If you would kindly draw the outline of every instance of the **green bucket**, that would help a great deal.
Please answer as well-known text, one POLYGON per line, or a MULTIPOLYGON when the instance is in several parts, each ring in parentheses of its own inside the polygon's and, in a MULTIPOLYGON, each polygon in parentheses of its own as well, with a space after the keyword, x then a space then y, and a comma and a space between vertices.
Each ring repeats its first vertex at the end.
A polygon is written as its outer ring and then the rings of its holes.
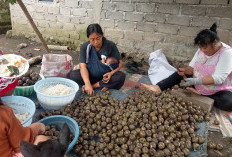
POLYGON ((30 85, 32 86, 16 86, 15 91, 14 89, 13 95, 18 96, 29 96, 35 93, 34 89, 34 85, 30 85))

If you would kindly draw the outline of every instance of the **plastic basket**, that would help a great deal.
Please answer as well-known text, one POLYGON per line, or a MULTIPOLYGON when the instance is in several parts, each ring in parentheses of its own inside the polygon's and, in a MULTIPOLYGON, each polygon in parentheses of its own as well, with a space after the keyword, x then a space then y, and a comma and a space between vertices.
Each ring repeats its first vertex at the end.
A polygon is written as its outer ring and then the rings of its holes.
POLYGON ((33 101, 25 97, 19 96, 6 96, 1 98, 3 103, 8 106, 12 108, 13 112, 16 113, 25 114, 23 113, 28 112, 29 114, 29 115, 26 120, 21 123, 24 126, 29 126, 32 122, 32 118, 34 114, 36 109, 35 105, 33 101))
POLYGON ((13 95, 22 96, 29 96, 35 93, 34 89, 34 85, 30 85, 32 86, 16 86, 15 91, 14 89, 13 95))
POLYGON ((53 77, 51 78, 49 78, 43 79, 35 83, 34 88, 35 91, 40 104, 45 110, 57 110, 66 105, 71 103, 74 99, 76 94, 79 89, 79 87, 77 83, 71 80, 65 78, 53 77), (61 84, 65 85, 74 89, 75 90, 71 93, 66 95, 56 96, 48 95, 41 92, 42 89, 57 85, 57 84, 61 84))
POLYGON ((73 119, 69 117, 61 115, 54 115, 56 116, 51 116, 44 118, 39 121, 40 122, 46 125, 56 125, 58 130, 61 130, 64 123, 68 123, 66 124, 68 125, 71 132, 74 136, 74 138, 72 142, 70 143, 66 152, 68 152, 73 148, 77 141, 79 136, 79 127, 76 121, 73 119))

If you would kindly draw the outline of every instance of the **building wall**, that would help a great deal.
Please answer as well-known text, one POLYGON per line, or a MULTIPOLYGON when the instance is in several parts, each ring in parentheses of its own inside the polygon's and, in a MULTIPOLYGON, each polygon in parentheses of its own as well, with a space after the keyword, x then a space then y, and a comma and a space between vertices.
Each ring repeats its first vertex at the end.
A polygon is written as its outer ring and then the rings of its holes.
MULTIPOLYGON (((96 14, 93 12, 99 12, 99 16, 101 11, 96 11, 97 8, 94 9, 93 6, 98 1, 94 1, 64 0, 54 0, 54 2, 49 2, 34 0, 23 0, 24 3, 29 13, 43 36, 49 43, 54 41, 58 43, 65 44, 72 44, 78 47, 82 43, 87 40, 85 32, 87 25, 95 21, 93 17, 96 17, 96 14)), ((37 37, 32 28, 26 17, 18 4, 15 4, 10 6, 12 22, 12 34, 19 36, 24 36, 33 40, 39 41, 38 37, 37 37)))
POLYGON ((7 30, 11 29, 11 21, 10 14, 9 5, 8 3, 0 2, 0 7, 1 5, 0 10, 0 34, 2 34, 6 33, 7 30))
MULTIPOLYGON (((125 53, 134 57, 147 60, 150 52, 162 48, 169 59, 181 61, 185 61, 191 59, 195 52, 197 47, 193 45, 193 40, 196 34, 202 29, 209 28, 215 21, 218 25, 218 34, 222 41, 232 46, 232 0, 54 0, 54 2, 43 2, 36 0, 23 0, 29 12, 32 16, 36 24, 46 40, 51 41, 58 41, 61 43, 71 43, 78 47, 82 43, 87 40, 85 31, 88 24, 95 22, 100 23, 104 31, 106 37, 116 42, 121 53, 125 53)), ((36 39, 36 36, 20 8, 17 4, 11 7, 11 13, 14 35, 20 35, 24 34, 27 37, 36 39)))

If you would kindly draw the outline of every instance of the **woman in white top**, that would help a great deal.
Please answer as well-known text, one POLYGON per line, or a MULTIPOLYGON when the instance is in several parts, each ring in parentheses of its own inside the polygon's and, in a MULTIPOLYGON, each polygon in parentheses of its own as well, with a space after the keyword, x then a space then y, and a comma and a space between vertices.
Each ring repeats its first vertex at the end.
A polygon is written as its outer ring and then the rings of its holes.
POLYGON ((200 46, 188 67, 184 68, 179 68, 179 71, 174 73, 166 79, 160 82, 156 85, 148 85, 142 84, 142 86, 150 90, 155 91, 165 90, 163 89, 169 88, 175 84, 179 83, 184 77, 184 83, 180 84, 186 87, 194 86, 196 90, 195 91, 196 93, 210 97, 216 102, 214 104, 217 108, 228 111, 232 111, 232 48, 224 43, 220 41, 216 31, 217 26, 214 22, 210 29, 205 29, 199 32, 194 40, 194 44, 200 46), (187 78, 183 76, 189 77, 187 78))

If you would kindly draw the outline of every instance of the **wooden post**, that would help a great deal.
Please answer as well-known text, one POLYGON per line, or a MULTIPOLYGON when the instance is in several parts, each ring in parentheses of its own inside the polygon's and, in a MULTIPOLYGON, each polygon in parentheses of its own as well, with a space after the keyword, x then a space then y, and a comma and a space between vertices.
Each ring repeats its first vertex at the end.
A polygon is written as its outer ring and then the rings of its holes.
POLYGON ((48 54, 49 52, 50 54, 50 50, 49 50, 47 45, 40 32, 34 22, 32 18, 27 10, 27 9, 22 1, 23 0, 16 0, 26 16, 30 23, 32 27, 38 36, 40 40, 45 48, 48 54))

